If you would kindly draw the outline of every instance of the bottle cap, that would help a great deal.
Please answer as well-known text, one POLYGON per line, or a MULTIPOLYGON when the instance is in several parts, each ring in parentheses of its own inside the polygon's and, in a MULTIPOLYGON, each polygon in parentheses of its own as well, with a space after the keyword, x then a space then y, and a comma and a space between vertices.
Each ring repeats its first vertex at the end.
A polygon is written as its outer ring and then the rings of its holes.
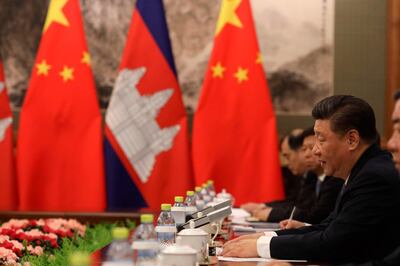
POLYGON ((196 186, 195 189, 196 192, 200 192, 201 191, 201 187, 200 186, 196 186))
POLYGON ((163 203, 165 204, 161 204, 161 210, 164 211, 170 211, 171 209, 171 204, 167 204, 163 203))
POLYGON ((152 223, 154 218, 153 214, 142 214, 140 217, 141 223, 152 223))
POLYGON ((125 227, 116 227, 112 229, 112 235, 113 239, 121 240, 123 239, 127 239, 129 234, 129 230, 125 227))
POLYGON ((91 260, 89 254, 84 252, 74 252, 68 257, 69 265, 72 266, 87 266, 91 264, 91 260))
POLYGON ((176 201, 174 202, 181 203, 183 202, 183 197, 181 196, 175 196, 174 200, 176 201))
POLYGON ((189 196, 193 196, 194 195, 194 191, 187 191, 186 195, 189 196))

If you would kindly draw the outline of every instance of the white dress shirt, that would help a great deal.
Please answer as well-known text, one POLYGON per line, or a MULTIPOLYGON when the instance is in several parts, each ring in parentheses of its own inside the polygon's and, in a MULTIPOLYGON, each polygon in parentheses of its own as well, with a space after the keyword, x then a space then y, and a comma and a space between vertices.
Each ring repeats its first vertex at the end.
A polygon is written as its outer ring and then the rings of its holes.
POLYGON ((268 232, 264 232, 264 236, 259 237, 257 240, 257 250, 258 256, 262 257, 263 258, 267 258, 267 259, 271 258, 270 251, 270 243, 272 238, 278 235, 273 231, 266 231, 268 232))
MULTIPOLYGON (((264 236, 259 237, 257 240, 257 252, 260 257, 269 259, 271 258, 270 249, 270 245, 271 239, 277 235, 275 231, 266 231, 268 232, 264 232, 264 236)), ((345 181, 344 187, 345 185, 346 187, 349 177, 349 176, 348 176, 345 181)), ((305 223, 305 226, 311 226, 311 224, 305 223)), ((325 174, 322 178, 324 179, 325 178, 325 174)))

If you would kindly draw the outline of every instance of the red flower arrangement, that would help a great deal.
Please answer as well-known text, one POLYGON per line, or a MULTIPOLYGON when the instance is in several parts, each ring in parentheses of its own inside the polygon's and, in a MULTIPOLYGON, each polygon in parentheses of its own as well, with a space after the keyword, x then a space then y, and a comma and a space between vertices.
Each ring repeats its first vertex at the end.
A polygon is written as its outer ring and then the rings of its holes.
POLYGON ((39 256, 46 252, 50 252, 60 247, 63 238, 72 238, 76 236, 84 236, 86 229, 86 227, 74 219, 67 220, 61 219, 17 220, 12 219, 0 226, 0 265, 19 265, 18 262, 22 256, 29 255, 35 255, 39 256))

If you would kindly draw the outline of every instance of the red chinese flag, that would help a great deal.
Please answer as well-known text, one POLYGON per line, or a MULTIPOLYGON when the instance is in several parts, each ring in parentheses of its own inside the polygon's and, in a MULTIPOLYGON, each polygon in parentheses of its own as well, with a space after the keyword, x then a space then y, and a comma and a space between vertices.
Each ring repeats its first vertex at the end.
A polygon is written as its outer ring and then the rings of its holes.
POLYGON ((261 56, 257 41, 249 0, 223 0, 214 42, 214 46, 208 67, 197 111, 194 118, 193 141, 193 157, 196 182, 201 183, 210 178, 215 180, 216 190, 226 188, 236 199, 236 204, 240 204, 250 201, 260 202, 280 199, 284 196, 278 153, 278 142, 275 116, 262 66, 261 56))
POLYGON ((21 210, 78 211, 102 211, 105 207, 105 196, 101 122, 101 117, 96 97, 95 87, 90 65, 90 60, 84 36, 82 20, 78 0, 51 0, 28 90, 21 113, 17 153, 17 168, 21 210))
POLYGON ((13 145, 12 116, 9 104, 5 82, 2 62, 0 61, 0 185, 0 210, 15 210, 17 206, 16 182, 14 158, 13 145))

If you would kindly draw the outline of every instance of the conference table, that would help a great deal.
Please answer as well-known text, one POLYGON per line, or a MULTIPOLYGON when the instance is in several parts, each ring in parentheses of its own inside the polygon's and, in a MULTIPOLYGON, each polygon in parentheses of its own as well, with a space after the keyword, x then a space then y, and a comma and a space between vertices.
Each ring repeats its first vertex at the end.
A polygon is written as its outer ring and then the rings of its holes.
MULTIPOLYGON (((27 219, 50 218, 74 218, 84 223, 119 222, 127 221, 127 219, 132 220, 138 224, 140 221, 140 216, 141 212, 123 213, 114 213, 110 212, 106 213, 105 212, 97 213, 84 213, 80 212, 76 213, 72 212, 24 212, 12 211, 6 212, 2 211, 0 214, 0 223, 6 221, 10 219, 27 219)), ((265 266, 269 263, 265 262, 238 262, 216 261, 215 263, 209 265, 222 266, 265 266)), ((295 265, 324 265, 319 263, 309 262, 299 262, 291 264, 295 265)), ((106 249, 105 247, 103 250, 97 251, 101 254, 97 258, 102 258, 102 255, 106 249)), ((102 265, 101 259, 94 263, 94 265, 102 265)))
MULTIPOLYGON (((213 265, 218 266, 266 266, 269 264, 266 262, 234 262, 220 261, 216 264, 213 265)), ((324 264, 313 263, 309 262, 297 262, 291 264, 296 266, 299 265, 319 265, 323 266, 324 264)), ((210 265, 212 265, 211 263, 210 265)))
MULTIPOLYGON (((267 266, 269 262, 239 262, 221 261, 217 261, 216 258, 213 258, 212 263, 208 264, 210 266, 267 266)), ((297 262, 293 263, 290 263, 295 266, 314 265, 312 266, 318 265, 323 266, 328 264, 323 264, 312 262, 297 262)), ((107 247, 104 248, 104 249, 100 251, 102 255, 97 257, 105 258, 104 257, 105 252, 107 248, 107 247)), ((92 264, 92 266, 102 266, 102 262, 100 261, 95 262, 97 263, 92 264)), ((205 264, 200 264, 203 265, 207 265, 205 264)))

